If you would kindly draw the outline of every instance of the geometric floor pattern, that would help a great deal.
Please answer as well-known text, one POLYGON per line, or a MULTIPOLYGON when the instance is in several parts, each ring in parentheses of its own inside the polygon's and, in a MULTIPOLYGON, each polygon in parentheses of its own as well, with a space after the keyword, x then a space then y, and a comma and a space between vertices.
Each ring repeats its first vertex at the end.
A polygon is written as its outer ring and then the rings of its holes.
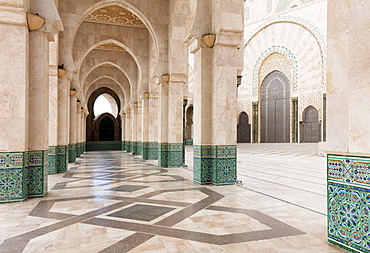
POLYGON ((68 172, 49 176, 49 190, 46 197, 31 199, 24 202, 0 205, 0 252, 172 252, 344 252, 326 243, 325 226, 326 217, 306 209, 285 203, 237 186, 203 186, 193 183, 191 170, 183 168, 161 168, 119 151, 108 151, 104 152, 86 152, 71 166, 68 172))

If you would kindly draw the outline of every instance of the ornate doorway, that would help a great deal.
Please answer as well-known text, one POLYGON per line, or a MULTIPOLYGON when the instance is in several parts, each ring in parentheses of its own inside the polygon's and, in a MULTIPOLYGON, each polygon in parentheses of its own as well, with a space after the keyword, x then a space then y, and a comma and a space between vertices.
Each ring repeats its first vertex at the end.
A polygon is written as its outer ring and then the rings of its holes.
POLYGON ((319 142, 321 139, 321 125, 318 118, 318 112, 316 108, 312 106, 310 106, 305 109, 304 114, 304 120, 301 124, 301 142, 304 143, 312 143, 319 142))
POLYGON ((281 71, 273 71, 263 80, 261 91, 261 100, 260 133, 261 133, 260 140, 263 143, 290 143, 290 84, 287 77, 281 71))
POLYGON ((237 127, 237 142, 240 143, 250 143, 251 141, 251 126, 249 123, 249 118, 247 113, 243 112, 242 112, 239 117, 239 123, 237 127))
POLYGON ((99 128, 99 141, 114 141, 114 122, 109 117, 105 117, 100 121, 99 128))

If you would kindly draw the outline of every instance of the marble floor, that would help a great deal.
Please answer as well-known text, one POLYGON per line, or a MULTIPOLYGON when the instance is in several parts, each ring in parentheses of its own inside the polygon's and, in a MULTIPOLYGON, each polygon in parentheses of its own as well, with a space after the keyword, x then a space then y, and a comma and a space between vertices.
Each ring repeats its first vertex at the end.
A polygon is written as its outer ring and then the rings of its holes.
POLYGON ((210 253, 217 252, 255 252, 259 253, 306 252, 345 252, 326 243, 326 177, 325 158, 317 156, 317 145, 282 145, 240 144, 238 148, 238 179, 242 181, 239 185, 227 186, 201 186, 192 182, 192 148, 187 146, 186 161, 188 167, 180 168, 161 168, 156 166, 154 161, 141 161, 139 157, 135 157, 120 151, 86 152, 73 164, 69 164, 69 172, 49 176, 49 191, 44 198, 29 199, 25 202, 5 204, 0 204, 0 252, 154 252, 210 253))

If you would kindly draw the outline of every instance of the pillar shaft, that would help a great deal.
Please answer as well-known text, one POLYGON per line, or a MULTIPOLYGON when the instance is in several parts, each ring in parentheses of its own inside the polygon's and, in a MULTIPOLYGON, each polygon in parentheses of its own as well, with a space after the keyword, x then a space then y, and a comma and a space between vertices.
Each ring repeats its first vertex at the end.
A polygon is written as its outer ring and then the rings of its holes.
POLYGON ((67 170, 68 163, 69 159, 69 140, 70 118, 70 82, 66 76, 58 78, 58 111, 57 115, 58 119, 58 129, 57 138, 58 142, 57 153, 57 172, 63 172, 67 170))
POLYGON ((77 129, 77 97, 75 96, 71 96, 70 99, 70 123, 69 134, 70 138, 69 149, 69 162, 71 163, 76 161, 76 145, 77 137, 76 133, 77 129))
POLYGON ((168 100, 168 83, 164 82, 163 81, 160 85, 159 98, 159 107, 160 109, 158 115, 158 165, 164 167, 168 167, 168 105, 169 107, 168 100))
POLYGON ((149 133, 148 154, 148 159, 151 160, 157 160, 158 158, 158 135, 159 131, 158 126, 158 93, 156 93, 152 92, 151 94, 150 92, 149 103, 149 133))
MULTIPOLYGON (((22 201, 28 196, 27 183, 27 162, 28 134, 28 106, 27 102, 28 92, 28 36, 29 32, 24 20, 19 19, 15 17, 21 18, 21 15, 0 15, 0 33, 2 36, 0 40, 0 52, 1 58, 5 60, 0 66, 0 106, 1 110, 0 117, 0 184, 8 186, 0 188, 0 202, 22 201), (10 180, 13 184, 7 184, 10 180)), ((10 3, 7 12, 17 14, 20 9, 18 5, 12 8, 10 3)))

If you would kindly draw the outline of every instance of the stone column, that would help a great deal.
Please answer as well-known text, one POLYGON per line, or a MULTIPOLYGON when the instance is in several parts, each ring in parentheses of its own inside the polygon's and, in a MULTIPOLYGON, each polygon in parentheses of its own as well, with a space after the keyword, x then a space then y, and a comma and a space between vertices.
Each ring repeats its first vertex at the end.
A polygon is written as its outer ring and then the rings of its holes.
POLYGON ((132 116, 131 109, 127 109, 126 112, 126 123, 125 132, 126 150, 127 153, 131 153, 132 151, 132 116))
POLYGON ((70 138, 69 147, 69 162, 72 163, 76 161, 76 151, 77 133, 76 135, 77 129, 77 98, 75 95, 70 97, 70 121, 69 134, 70 138))
POLYGON ((67 171, 69 159, 69 140, 70 118, 70 81, 67 75, 59 78, 58 83, 58 136, 57 159, 57 172, 63 172, 67 171))
POLYGON ((0 32, 1 36, 0 43, 0 54, 1 58, 0 71, 0 106, 1 110, 0 119, 0 184, 4 186, 0 188, 0 202, 23 201, 27 196, 27 170, 28 128, 28 106, 27 102, 28 90, 28 29, 26 25, 24 6, 19 6, 13 1, 5 1, 6 9, 0 7, 1 11, 4 15, 0 15, 0 32))
POLYGON ((76 130, 75 128, 76 134, 76 156, 77 158, 81 156, 81 126, 82 128, 81 121, 82 120, 81 113, 81 105, 77 105, 76 125, 76 130))
POLYGON ((149 116, 150 118, 149 109, 149 93, 145 93, 141 101, 142 107, 142 111, 141 115, 142 119, 141 118, 142 124, 141 134, 142 138, 141 140, 142 142, 142 159, 147 160, 149 159, 149 120, 150 122, 149 116))
POLYGON ((58 75, 58 37, 56 34, 54 42, 49 42, 49 138, 48 161, 48 174, 57 174, 57 157, 58 135, 58 75))
POLYGON ((136 101, 132 106, 132 119, 131 123, 132 147, 132 155, 137 155, 138 153, 138 134, 137 130, 138 120, 138 104, 136 101))
POLYGON ((127 121, 126 117, 126 113, 122 113, 121 116, 121 122, 122 126, 121 131, 122 131, 121 133, 122 137, 121 142, 122 140, 122 149, 120 150, 125 151, 126 151, 126 119, 127 121))
POLYGON ((368 128, 370 121, 368 114, 370 103, 368 96, 370 92, 370 78, 369 74, 370 50, 369 38, 370 34, 370 1, 345 0, 341 1, 328 0, 328 68, 327 91, 327 140, 328 206, 328 239, 330 243, 352 252, 368 252, 370 232, 368 228, 370 199, 369 195, 370 155, 370 132, 368 128))
POLYGON ((237 30, 233 31, 220 29, 216 35, 216 42, 212 48, 206 47, 200 38, 194 37, 189 43, 191 52, 195 54, 194 87, 194 181, 201 184, 212 184, 217 185, 234 184, 236 181, 236 163, 237 111, 236 100, 237 76, 238 64, 237 49, 242 37, 242 32, 237 30))
POLYGON ((137 137, 137 153, 138 155, 142 155, 142 149, 143 145, 142 140, 142 110, 142 103, 140 102, 138 102, 137 115, 137 123, 136 127, 137 137))
POLYGON ((168 100, 168 83, 167 83, 163 81, 158 85, 160 85, 159 92, 159 107, 160 109, 158 113, 158 165, 162 167, 168 167, 168 105, 169 107, 168 100))
POLYGON ((157 160, 158 158, 158 135, 159 131, 158 126, 158 93, 156 92, 151 92, 149 95, 149 141, 147 145, 148 149, 148 159, 151 160, 157 160))
POLYGON ((194 136, 193 143, 194 147, 193 178, 195 182, 202 184, 211 184, 212 182, 213 165, 212 154, 212 95, 212 70, 212 49, 202 45, 199 38, 194 37, 189 44, 190 52, 195 54, 194 57, 194 102, 193 106, 194 106, 193 122, 194 126, 194 136))
POLYGON ((183 165, 183 101, 183 85, 186 79, 186 74, 171 73, 169 84, 168 117, 168 167, 179 167, 183 165))

